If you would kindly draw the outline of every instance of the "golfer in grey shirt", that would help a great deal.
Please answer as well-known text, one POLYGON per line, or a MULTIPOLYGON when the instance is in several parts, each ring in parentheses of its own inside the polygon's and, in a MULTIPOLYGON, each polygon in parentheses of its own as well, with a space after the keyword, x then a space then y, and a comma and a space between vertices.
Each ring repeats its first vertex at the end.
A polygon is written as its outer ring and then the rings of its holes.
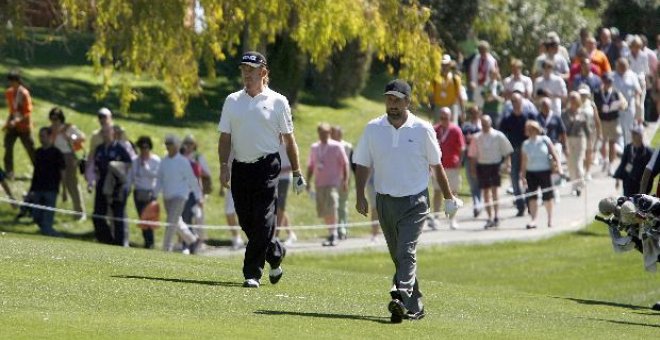
POLYGON ((370 167, 374 167, 376 198, 376 207, 380 224, 395 266, 394 285, 390 293, 392 298, 388 306, 392 323, 399 323, 404 318, 412 320, 421 319, 425 314, 421 299, 421 294, 416 276, 416 246, 429 212, 429 201, 428 186, 431 167, 434 171, 444 197, 446 214, 453 217, 462 202, 452 195, 441 161, 441 153, 434 130, 429 123, 415 116, 409 111, 411 88, 404 80, 394 80, 387 84, 385 91, 386 114, 379 117, 368 123, 355 151, 354 160, 357 165, 356 178, 357 201, 356 206, 357 211, 365 216, 370 212, 365 194, 365 185, 370 172, 370 167))

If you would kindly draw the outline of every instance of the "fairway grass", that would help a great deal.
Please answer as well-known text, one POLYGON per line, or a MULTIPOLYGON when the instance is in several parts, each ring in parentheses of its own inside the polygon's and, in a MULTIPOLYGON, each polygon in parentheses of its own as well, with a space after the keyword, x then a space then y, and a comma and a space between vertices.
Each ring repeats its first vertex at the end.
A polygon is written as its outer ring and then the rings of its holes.
POLYGON ((619 255, 612 252, 604 226, 597 226, 540 242, 430 248, 419 251, 419 274, 428 316, 420 321, 391 325, 386 308, 393 267, 386 253, 372 251, 338 255, 291 255, 284 262, 285 276, 277 286, 270 285, 265 276, 259 289, 242 289, 241 257, 217 258, 184 256, 179 254, 106 246, 74 240, 52 239, 31 235, 5 234, 0 237, 0 338, 172 338, 241 339, 252 338, 325 339, 386 338, 395 339, 444 338, 555 339, 656 338, 660 327, 660 313, 647 308, 660 297, 660 282, 656 276, 644 273, 638 252, 619 255))

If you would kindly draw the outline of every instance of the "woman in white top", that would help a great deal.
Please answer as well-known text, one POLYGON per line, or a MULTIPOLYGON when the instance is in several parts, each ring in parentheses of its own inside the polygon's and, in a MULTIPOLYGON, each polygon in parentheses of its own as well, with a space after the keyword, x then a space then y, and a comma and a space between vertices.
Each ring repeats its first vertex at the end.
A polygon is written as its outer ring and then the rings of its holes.
POLYGON ((50 127, 52 132, 51 137, 54 146, 61 151, 64 156, 65 162, 65 169, 62 183, 64 188, 62 191, 63 197, 63 201, 66 201, 67 193, 70 195, 73 203, 73 209, 80 213, 79 218, 80 222, 86 220, 85 207, 82 201, 82 193, 78 183, 78 161, 75 152, 81 149, 85 139, 85 135, 78 128, 71 124, 67 124, 63 111, 57 107, 53 107, 49 113, 50 127))
POLYGON ((185 204, 191 192, 193 193, 197 204, 203 205, 203 197, 197 180, 194 175, 188 160, 179 153, 179 149, 180 143, 178 138, 172 135, 168 135, 165 139, 165 143, 167 150, 167 155, 162 158, 157 177, 157 185, 155 191, 156 195, 162 190, 168 225, 164 236, 163 247, 165 251, 173 251, 173 246, 172 239, 175 232, 188 244, 193 244, 196 248, 199 239, 189 228, 183 221, 182 214, 185 204))
MULTIPOLYGON (((184 137, 180 151, 183 156, 190 161, 191 166, 199 187, 204 195, 204 191, 203 178, 209 179, 211 178, 210 169, 205 158, 197 149, 198 146, 193 135, 189 134, 184 137)), ((184 222, 190 224, 204 224, 204 212, 202 206, 197 204, 193 194, 191 193, 184 207, 184 210, 182 216, 184 222)), ((204 229, 192 228, 193 232, 204 240, 207 238, 204 229)))
MULTIPOLYGON (((138 216, 141 216, 146 206, 156 199, 155 190, 157 182, 158 171, 160 166, 161 158, 151 152, 153 145, 149 136, 140 136, 136 143, 139 150, 139 155, 133 160, 128 177, 128 184, 129 190, 133 186, 133 197, 138 216)), ((140 225, 145 243, 145 248, 151 249, 154 248, 154 239, 153 226, 145 225, 140 225)))
MULTIPOLYGON (((525 132, 528 137, 522 144, 522 154, 520 177, 527 188, 527 197, 531 220, 526 229, 535 229, 538 209, 536 202, 538 189, 542 189, 542 200, 547 212, 547 223, 548 227, 552 227, 552 213, 554 193, 552 189, 552 184, 551 175, 553 170, 551 160, 554 159, 556 163, 559 158, 550 138, 541 134, 543 130, 537 121, 528 120, 525 125, 525 132)), ((561 167, 557 165, 557 171, 561 174, 561 167)))

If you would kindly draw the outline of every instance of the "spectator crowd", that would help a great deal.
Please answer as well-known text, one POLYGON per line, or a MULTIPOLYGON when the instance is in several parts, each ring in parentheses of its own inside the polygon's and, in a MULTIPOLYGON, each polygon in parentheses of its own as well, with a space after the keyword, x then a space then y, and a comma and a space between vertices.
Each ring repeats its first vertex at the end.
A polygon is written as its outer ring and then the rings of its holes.
MULTIPOLYGON (((651 180, 660 170, 660 157, 643 140, 643 125, 657 120, 660 103, 659 49, 651 50, 644 34, 623 36, 615 28, 602 28, 593 33, 581 28, 578 40, 564 46, 556 32, 549 32, 539 45, 539 56, 528 64, 519 59, 501 60, 486 41, 480 41, 473 56, 442 56, 442 69, 429 86, 428 97, 437 140, 442 152, 441 160, 453 194, 458 195, 464 174, 468 182, 474 217, 487 213, 486 229, 497 228, 500 222, 499 206, 502 175, 509 177, 518 217, 529 215, 528 229, 536 229, 538 221, 538 198, 542 200, 547 216, 547 227, 552 227, 553 206, 560 200, 556 187, 564 181, 571 182, 571 195, 580 196, 585 184, 598 169, 622 184, 624 195, 650 191, 651 180), (503 78, 500 65, 507 62, 510 73, 503 78), (617 168, 613 167, 619 154, 621 159, 617 168)), ((167 135, 164 140, 167 153, 160 157, 152 152, 154 145, 150 136, 139 136, 133 143, 124 129, 113 122, 113 112, 107 108, 98 109, 99 128, 88 135, 67 120, 65 112, 56 106, 48 114, 50 125, 38 129, 39 148, 33 142, 32 99, 18 72, 7 75, 9 86, 5 94, 9 115, 4 126, 4 170, 0 168, 0 183, 9 197, 14 198, 8 181, 15 177, 13 149, 19 139, 34 166, 29 192, 24 201, 55 208, 58 195, 70 200, 80 222, 88 220, 79 177, 83 177, 94 200, 92 222, 96 239, 101 243, 129 246, 129 231, 126 216, 128 198, 132 193, 134 206, 143 223, 139 224, 146 249, 156 247, 153 221, 159 221, 159 195, 162 199, 166 224, 162 250, 194 254, 200 250, 207 238, 204 230, 193 227, 204 223, 205 196, 213 192, 212 174, 194 136, 167 135), (82 158, 79 152, 86 147, 88 153, 82 158)), ((318 140, 310 146, 306 177, 311 183, 306 189, 315 202, 317 216, 329 231, 323 246, 335 246, 348 236, 349 187, 355 166, 352 161, 353 145, 344 140, 341 127, 321 122, 317 127, 318 140)), ((285 238, 287 246, 297 241, 297 234, 288 227, 291 222, 287 213, 287 195, 293 177, 285 146, 281 145, 279 153, 281 164, 278 187, 277 210, 278 237, 285 238)), ((21 208, 18 219, 30 215, 44 235, 57 236, 53 211, 21 208)), ((238 226, 231 190, 219 189, 225 200, 225 213, 228 226, 238 226)), ((372 220, 377 221, 372 169, 367 185, 367 198, 370 202, 372 220)), ((433 179, 433 212, 441 212, 442 196, 437 180, 433 179)), ((237 227, 230 232, 233 249, 243 248, 244 242, 237 227)), ((430 217, 427 225, 436 229, 440 223, 437 217, 430 217)), ((371 241, 376 242, 380 230, 375 221, 371 241)), ((461 228, 453 216, 449 222, 449 229, 461 228)))

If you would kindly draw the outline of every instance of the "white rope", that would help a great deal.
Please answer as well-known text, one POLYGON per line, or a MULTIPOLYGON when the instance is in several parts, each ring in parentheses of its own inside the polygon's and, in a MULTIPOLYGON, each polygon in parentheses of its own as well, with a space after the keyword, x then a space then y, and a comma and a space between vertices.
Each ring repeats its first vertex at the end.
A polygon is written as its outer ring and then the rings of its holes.
MULTIPOLYGON (((42 210, 50 211, 67 215, 82 216, 83 213, 76 211, 52 207, 26 202, 20 201, 7 197, 0 196, 0 202, 8 203, 17 206, 22 206, 42 210)), ((167 227, 171 225, 170 223, 126 218, 119 218, 103 215, 86 214, 89 217, 103 219, 114 221, 121 221, 131 224, 138 224, 161 227, 167 227)), ((481 207, 491 206, 497 204, 516 201, 519 198, 524 199, 529 197, 538 195, 539 191, 535 191, 494 201, 487 204, 482 204, 481 207)), ((217 230, 236 230, 241 227, 224 225, 188 224, 188 227, 196 229, 217 230)), ((279 226, 276 229, 288 230, 324 230, 330 227, 325 224, 317 224, 315 225, 303 225, 283 227, 279 226)), ((351 228, 364 227, 378 225, 378 221, 367 221, 363 222, 355 222, 337 225, 346 228, 351 228)), ((541 193, 554 190, 558 187, 552 185, 551 187, 540 190, 541 193)), ((563 183, 564 185, 576 183, 583 180, 576 180, 563 183)), ((445 214, 440 212, 431 214, 435 216, 441 217, 445 214)), ((468 208, 473 205, 468 205, 463 208, 468 208)))

